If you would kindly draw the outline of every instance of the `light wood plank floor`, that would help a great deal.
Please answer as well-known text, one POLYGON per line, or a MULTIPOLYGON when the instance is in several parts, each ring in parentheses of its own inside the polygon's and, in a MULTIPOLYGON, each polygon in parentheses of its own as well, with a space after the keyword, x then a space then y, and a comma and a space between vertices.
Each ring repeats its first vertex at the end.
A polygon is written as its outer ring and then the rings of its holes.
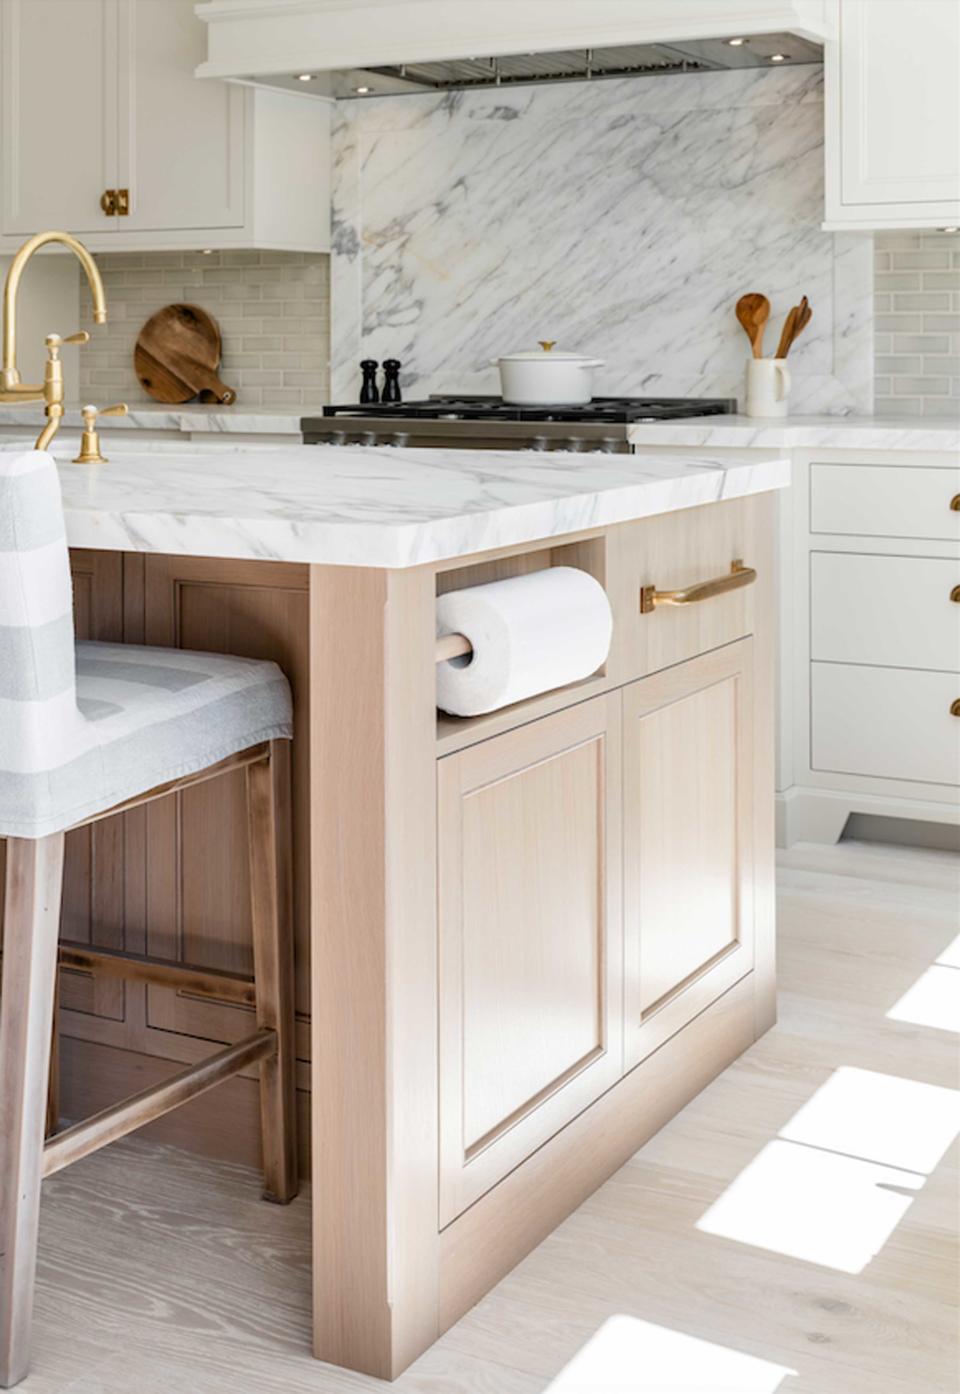
POLYGON ((260 1204, 256 1176, 136 1140, 118 1145, 72 1168, 45 1185, 34 1370, 23 1394, 356 1394, 389 1387, 402 1394, 680 1394, 956 1394, 956 1149, 939 1156, 958 1123, 949 1113, 957 1083, 957 1039, 942 1014, 943 989, 960 978, 957 946, 960 860, 947 854, 846 843, 837 848, 799 847, 781 857, 781 1013, 779 1026, 705 1091, 392 1387, 318 1365, 308 1357, 308 1201, 285 1210, 260 1204))

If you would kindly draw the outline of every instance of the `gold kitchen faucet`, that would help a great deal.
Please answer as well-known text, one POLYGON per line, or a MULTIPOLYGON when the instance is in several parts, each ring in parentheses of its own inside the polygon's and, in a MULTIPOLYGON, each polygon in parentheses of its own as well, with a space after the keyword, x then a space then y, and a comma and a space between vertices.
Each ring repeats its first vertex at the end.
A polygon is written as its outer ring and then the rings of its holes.
POLYGON ((46 231, 37 234, 24 243, 16 253, 9 268, 3 292, 2 363, 0 369, 0 403, 44 401, 47 423, 37 439, 36 449, 45 450, 55 435, 64 412, 64 384, 60 351, 63 345, 87 343, 90 337, 86 331, 80 331, 64 338, 54 333, 46 336, 47 360, 42 384, 22 384, 16 364, 16 308, 19 283, 26 265, 38 249, 51 242, 61 243, 74 253, 85 271, 92 292, 95 322, 99 324, 106 322, 107 314, 103 284, 92 256, 78 240, 66 232, 46 231))

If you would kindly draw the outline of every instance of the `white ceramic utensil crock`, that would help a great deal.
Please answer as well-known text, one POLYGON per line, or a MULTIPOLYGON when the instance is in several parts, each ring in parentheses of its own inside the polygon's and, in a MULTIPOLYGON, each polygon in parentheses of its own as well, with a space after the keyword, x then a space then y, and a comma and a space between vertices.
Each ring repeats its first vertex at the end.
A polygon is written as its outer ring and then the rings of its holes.
POLYGON ((500 371, 502 397, 505 403, 524 406, 581 405, 591 402, 594 369, 603 365, 604 360, 566 352, 555 352, 553 341, 540 341, 540 350, 521 352, 490 360, 500 371))
POLYGON ((750 417, 774 418, 788 416, 788 400, 791 387, 791 377, 783 358, 753 358, 747 360, 745 414, 750 417))

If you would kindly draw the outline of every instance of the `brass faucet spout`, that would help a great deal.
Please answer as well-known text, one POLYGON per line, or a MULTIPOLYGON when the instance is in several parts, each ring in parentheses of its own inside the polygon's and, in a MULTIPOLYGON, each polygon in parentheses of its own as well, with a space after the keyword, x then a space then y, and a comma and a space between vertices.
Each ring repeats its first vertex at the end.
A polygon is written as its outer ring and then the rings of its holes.
POLYGON ((104 289, 100 273, 89 251, 72 235, 59 231, 46 231, 35 235, 22 245, 11 262, 3 289, 2 359, 0 363, 0 401, 45 401, 47 423, 38 440, 36 448, 42 450, 48 447, 63 417, 64 386, 60 350, 63 344, 88 342, 89 336, 84 330, 65 339, 56 334, 48 335, 46 341, 48 355, 43 385, 22 385, 17 365, 16 310, 19 285, 24 269, 36 251, 50 243, 59 243, 71 250, 81 263, 91 288, 95 323, 105 323, 107 316, 104 289))
POLYGON ((16 304, 20 280, 27 264, 38 249, 53 242, 62 244, 72 251, 81 263, 91 288, 95 323, 105 323, 107 316, 104 288, 99 271, 90 253, 75 237, 63 231, 47 231, 35 235, 22 245, 11 262, 3 291, 3 321, 2 366, 0 370, 0 388, 15 388, 20 381, 16 363, 16 304))

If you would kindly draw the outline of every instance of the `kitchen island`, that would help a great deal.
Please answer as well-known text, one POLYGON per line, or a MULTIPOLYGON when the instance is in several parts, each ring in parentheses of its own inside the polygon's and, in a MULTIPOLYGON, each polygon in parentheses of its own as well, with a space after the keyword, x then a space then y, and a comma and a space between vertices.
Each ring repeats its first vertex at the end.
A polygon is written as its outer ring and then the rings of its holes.
MULTIPOLYGON (((280 450, 124 452, 111 446, 111 464, 60 467, 81 635, 276 658, 292 680, 295 702, 293 847, 302 1100, 310 1099, 313 1179, 315 1350, 321 1359, 392 1379, 774 1020, 773 815, 773 499, 789 478, 782 455, 754 452, 748 464, 705 457, 491 453, 289 446, 280 450), (583 568, 604 585, 615 614, 608 661, 588 679, 477 718, 447 718, 435 711, 437 594, 554 565, 583 568), (652 590, 684 592, 689 603, 655 605, 652 590)), ((64 911, 67 936, 242 971, 250 961, 241 786, 222 779, 73 835, 64 911), (96 858, 110 859, 115 876, 91 878, 96 858)), ((97 1106, 96 1090, 145 1073, 145 1058, 192 1060, 244 1033, 246 1008, 67 973, 61 1020, 72 1105, 97 1106)), ((192 1120, 208 1146, 247 1159, 254 1134, 246 1095, 226 1091, 192 1120)))

